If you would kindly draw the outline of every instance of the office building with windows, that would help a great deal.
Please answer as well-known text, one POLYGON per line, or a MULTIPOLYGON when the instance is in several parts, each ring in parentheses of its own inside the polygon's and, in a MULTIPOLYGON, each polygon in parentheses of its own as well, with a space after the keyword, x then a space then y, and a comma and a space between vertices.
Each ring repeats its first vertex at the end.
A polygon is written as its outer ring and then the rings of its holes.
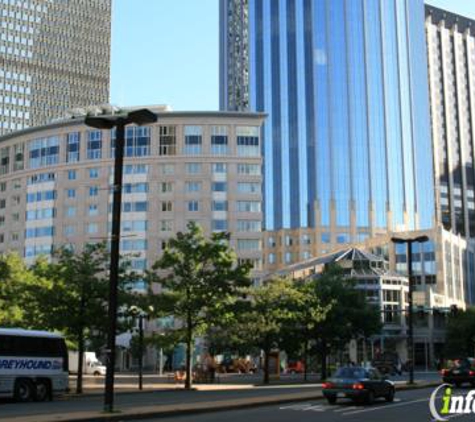
POLYGON ((449 230, 466 237, 475 238, 475 92, 475 21, 434 7, 426 5, 426 24, 432 131, 434 147, 434 164, 437 219, 449 230))
POLYGON ((289 249, 273 257, 278 265, 285 265, 320 254, 339 246, 391 231, 411 230, 432 227, 434 220, 434 193, 423 1, 419 0, 364 1, 324 0, 221 0, 220 20, 221 42, 221 105, 223 109, 264 111, 268 114, 263 131, 265 229, 276 244, 286 246, 304 243, 310 247, 297 256, 289 249))
MULTIPOLYGON (((145 127, 127 126, 126 135, 122 206, 122 232, 121 253, 134 253, 132 260, 135 270, 145 270, 158 259, 170 238, 180 231, 185 231, 188 222, 194 221, 201 225, 208 234, 214 231, 228 231, 232 233, 230 243, 240 259, 250 261, 254 267, 254 277, 260 277, 262 262, 262 223, 261 128, 265 115, 260 113, 212 112, 172 112, 163 107, 153 107, 158 114, 158 123, 145 127)), ((114 132, 91 129, 84 125, 84 117, 77 117, 4 135, 0 139, 0 253, 16 251, 32 263, 39 254, 50 254, 53 248, 66 245, 79 249, 86 243, 106 240, 110 234, 114 151, 114 132)))
POLYGON ((74 108, 109 102, 111 19, 111 0, 0 0, 0 135, 25 128, 45 124, 56 118, 63 117, 67 111, 74 108))

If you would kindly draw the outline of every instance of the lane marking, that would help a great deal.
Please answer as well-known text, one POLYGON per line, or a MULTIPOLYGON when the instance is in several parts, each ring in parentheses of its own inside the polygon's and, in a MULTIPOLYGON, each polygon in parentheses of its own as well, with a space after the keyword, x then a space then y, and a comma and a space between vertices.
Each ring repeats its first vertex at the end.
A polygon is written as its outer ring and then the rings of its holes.
POLYGON ((345 416, 362 413, 380 410, 390 409, 394 407, 406 406, 417 403, 424 402, 428 402, 428 398, 425 398, 421 399, 393 404, 380 405, 380 406, 370 408, 366 408, 359 410, 343 413, 343 416, 345 416))
POLYGON ((311 403, 307 403, 303 404, 294 404, 292 405, 279 407, 279 410, 298 410, 314 405, 311 403))
POLYGON ((321 405, 317 405, 315 406, 311 406, 304 409, 301 410, 303 411, 312 411, 323 412, 327 409, 323 406, 321 405))

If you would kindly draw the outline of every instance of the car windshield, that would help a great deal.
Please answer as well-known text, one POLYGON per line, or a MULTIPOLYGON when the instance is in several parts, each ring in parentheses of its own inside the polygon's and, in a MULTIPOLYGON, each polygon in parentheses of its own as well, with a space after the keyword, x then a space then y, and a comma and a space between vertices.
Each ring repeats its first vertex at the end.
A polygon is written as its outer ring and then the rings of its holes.
POLYGON ((337 370, 335 377, 340 378, 353 378, 355 379, 366 378, 366 371, 362 368, 357 368, 345 367, 337 370))

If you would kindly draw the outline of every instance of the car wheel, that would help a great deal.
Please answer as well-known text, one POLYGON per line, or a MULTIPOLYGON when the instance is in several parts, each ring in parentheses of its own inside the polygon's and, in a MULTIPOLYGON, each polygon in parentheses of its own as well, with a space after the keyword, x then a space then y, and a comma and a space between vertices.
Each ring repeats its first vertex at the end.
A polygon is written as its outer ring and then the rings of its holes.
POLYGON ((34 388, 33 384, 30 380, 24 379, 16 381, 14 391, 14 399, 19 402, 28 402, 33 400, 34 396, 34 388))
POLYGON ((51 396, 50 387, 48 382, 46 381, 41 381, 41 380, 36 383, 35 397, 35 401, 43 402, 48 400, 51 396))
POLYGON ((332 396, 326 396, 326 398, 328 402, 330 405, 334 405, 336 403, 337 399, 338 398, 334 395, 330 395, 332 396))
POLYGON ((95 376, 99 376, 100 374, 100 372, 98 371, 96 371, 92 374, 95 376))
POLYGON ((389 402, 393 402, 394 400, 395 392, 394 388, 391 388, 388 393, 385 397, 386 401, 389 402))
POLYGON ((369 390, 366 397, 366 404, 372 404, 374 402, 375 396, 373 391, 371 390, 369 390))

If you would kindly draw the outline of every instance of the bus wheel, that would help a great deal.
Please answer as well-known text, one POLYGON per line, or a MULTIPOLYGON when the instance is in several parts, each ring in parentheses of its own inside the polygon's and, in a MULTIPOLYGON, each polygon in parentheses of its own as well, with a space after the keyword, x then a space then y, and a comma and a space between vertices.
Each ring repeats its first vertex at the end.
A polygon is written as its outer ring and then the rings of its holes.
POLYGON ((50 400, 51 397, 50 386, 48 382, 44 380, 40 380, 36 382, 36 385, 35 400, 41 402, 45 401, 50 400))
POLYGON ((30 380, 26 379, 18 379, 15 384, 14 395, 14 399, 19 402, 28 402, 33 400, 34 394, 34 385, 30 380))

